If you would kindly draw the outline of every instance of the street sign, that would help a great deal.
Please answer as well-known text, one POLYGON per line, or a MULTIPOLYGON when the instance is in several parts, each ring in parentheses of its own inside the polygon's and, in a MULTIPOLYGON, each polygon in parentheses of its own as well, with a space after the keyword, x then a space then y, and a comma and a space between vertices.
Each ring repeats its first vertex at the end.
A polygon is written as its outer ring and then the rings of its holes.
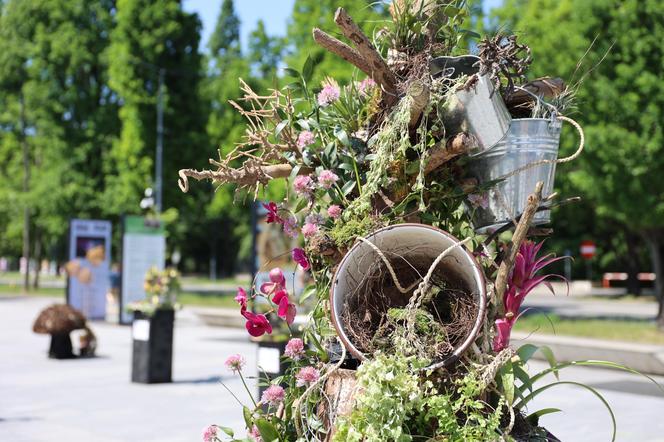
POLYGON ((581 242, 580 250, 581 256, 585 259, 591 259, 595 256, 596 247, 594 242, 589 240, 585 240, 581 242))

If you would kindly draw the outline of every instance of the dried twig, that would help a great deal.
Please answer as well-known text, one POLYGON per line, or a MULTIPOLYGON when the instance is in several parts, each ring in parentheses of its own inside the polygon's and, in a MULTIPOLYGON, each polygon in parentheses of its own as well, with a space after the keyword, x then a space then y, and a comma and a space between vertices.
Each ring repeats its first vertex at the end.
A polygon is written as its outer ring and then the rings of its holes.
POLYGON ((337 55, 355 66, 367 75, 371 76, 372 70, 365 58, 362 57, 358 51, 345 43, 331 36, 318 28, 313 28, 313 37, 315 42, 325 49, 337 55))
POLYGON ((539 181, 536 185, 534 193, 529 196, 527 202, 526 207, 517 225, 513 235, 511 247, 508 255, 504 258, 499 267, 496 279, 495 290, 495 295, 497 299, 502 299, 506 288, 508 275, 511 271, 521 244, 525 239, 532 220, 536 212, 542 198, 543 182, 539 181))
POLYGON ((371 71, 370 75, 373 80, 382 87, 385 93, 385 101, 392 104, 396 101, 396 78, 385 61, 377 51, 369 39, 343 8, 338 8, 334 18, 335 22, 345 36, 353 42, 356 46, 357 50, 362 57, 366 59, 371 71))
MULTIPOLYGON (((189 188, 188 181, 189 177, 199 180, 208 179, 221 184, 234 183, 242 187, 252 186, 258 184, 267 184, 271 179, 288 177, 293 172, 293 167, 289 164, 282 164, 259 166, 252 166, 250 161, 246 161, 242 168, 236 169, 223 166, 217 171, 204 170, 200 171, 193 169, 182 169, 178 172, 179 176, 178 184, 183 193, 187 193, 189 188)), ((312 169, 303 167, 299 169, 298 174, 303 175, 311 173, 312 169)))
POLYGON ((412 103, 410 109, 410 113, 409 128, 414 128, 423 112, 426 108, 429 102, 430 96, 430 90, 428 85, 424 82, 420 80, 410 83, 408 90, 408 94, 412 99, 412 103))
POLYGON ((456 157, 469 151, 475 146, 472 137, 465 133, 460 133, 447 141, 444 146, 437 144, 431 149, 429 158, 425 168, 425 174, 428 174, 436 170, 444 163, 456 157))

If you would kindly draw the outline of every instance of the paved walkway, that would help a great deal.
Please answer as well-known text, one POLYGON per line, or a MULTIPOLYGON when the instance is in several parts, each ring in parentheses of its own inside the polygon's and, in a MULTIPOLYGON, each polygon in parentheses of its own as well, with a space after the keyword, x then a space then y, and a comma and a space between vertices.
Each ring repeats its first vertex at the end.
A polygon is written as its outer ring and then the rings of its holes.
MULTIPOLYGON (((0 298, 0 442, 198 442, 202 428, 211 422, 232 427, 243 436, 240 408, 218 382, 222 381, 240 397, 244 399, 241 383, 223 367, 223 362, 230 353, 241 353, 246 356, 248 369, 255 365, 255 346, 249 342, 242 330, 203 326, 187 309, 179 313, 175 335, 174 384, 142 385, 130 383, 131 340, 129 327, 97 323, 92 325, 98 336, 100 357, 88 360, 54 361, 46 358, 48 337, 31 333, 31 325, 39 310, 52 301, 44 298, 0 298)), ((562 372, 563 379, 583 381, 599 389, 615 409, 618 422, 618 441, 664 442, 664 397, 650 384, 634 376, 601 369, 577 368, 562 372)), ((543 423, 563 441, 603 442, 610 440, 610 418, 600 402, 589 393, 574 387, 563 386, 549 390, 533 403, 531 410, 552 407, 562 408, 566 413, 543 417, 543 423)), ((540 362, 534 362, 533 369, 544 367, 540 362)))

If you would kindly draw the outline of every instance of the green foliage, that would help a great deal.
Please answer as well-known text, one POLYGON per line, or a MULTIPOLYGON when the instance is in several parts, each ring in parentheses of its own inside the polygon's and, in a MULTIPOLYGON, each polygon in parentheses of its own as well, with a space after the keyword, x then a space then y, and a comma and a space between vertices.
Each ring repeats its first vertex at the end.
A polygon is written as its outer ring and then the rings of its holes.
POLYGON ((425 437, 430 438, 442 437, 446 440, 455 442, 497 440, 504 402, 499 401, 495 410, 479 398, 483 391, 481 384, 472 371, 453 383, 453 392, 438 391, 440 387, 425 377, 423 369, 428 362, 411 357, 405 357, 397 353, 393 355, 380 354, 370 361, 362 364, 358 371, 358 386, 363 393, 357 396, 353 411, 347 416, 341 418, 333 441, 410 441, 425 437))
POLYGON ((338 247, 344 248, 349 247, 354 243, 358 236, 366 236, 377 228, 381 226, 381 222, 375 218, 369 217, 363 217, 365 218, 354 219, 341 223, 335 223, 335 224, 330 231, 330 236, 338 247))

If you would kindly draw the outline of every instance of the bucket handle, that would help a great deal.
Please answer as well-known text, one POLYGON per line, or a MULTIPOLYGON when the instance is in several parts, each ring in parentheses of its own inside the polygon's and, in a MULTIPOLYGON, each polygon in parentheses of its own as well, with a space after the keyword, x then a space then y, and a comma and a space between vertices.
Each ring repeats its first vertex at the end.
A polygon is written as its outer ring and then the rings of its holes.
POLYGON ((567 122, 576 128, 580 136, 579 145, 576 151, 571 155, 562 159, 550 160, 541 160, 530 163, 515 170, 497 179, 499 180, 503 180, 529 169, 540 165, 552 163, 558 164, 565 163, 575 160, 583 151, 585 144, 585 135, 581 126, 574 120, 568 117, 558 115, 555 119, 565 122, 567 122))

